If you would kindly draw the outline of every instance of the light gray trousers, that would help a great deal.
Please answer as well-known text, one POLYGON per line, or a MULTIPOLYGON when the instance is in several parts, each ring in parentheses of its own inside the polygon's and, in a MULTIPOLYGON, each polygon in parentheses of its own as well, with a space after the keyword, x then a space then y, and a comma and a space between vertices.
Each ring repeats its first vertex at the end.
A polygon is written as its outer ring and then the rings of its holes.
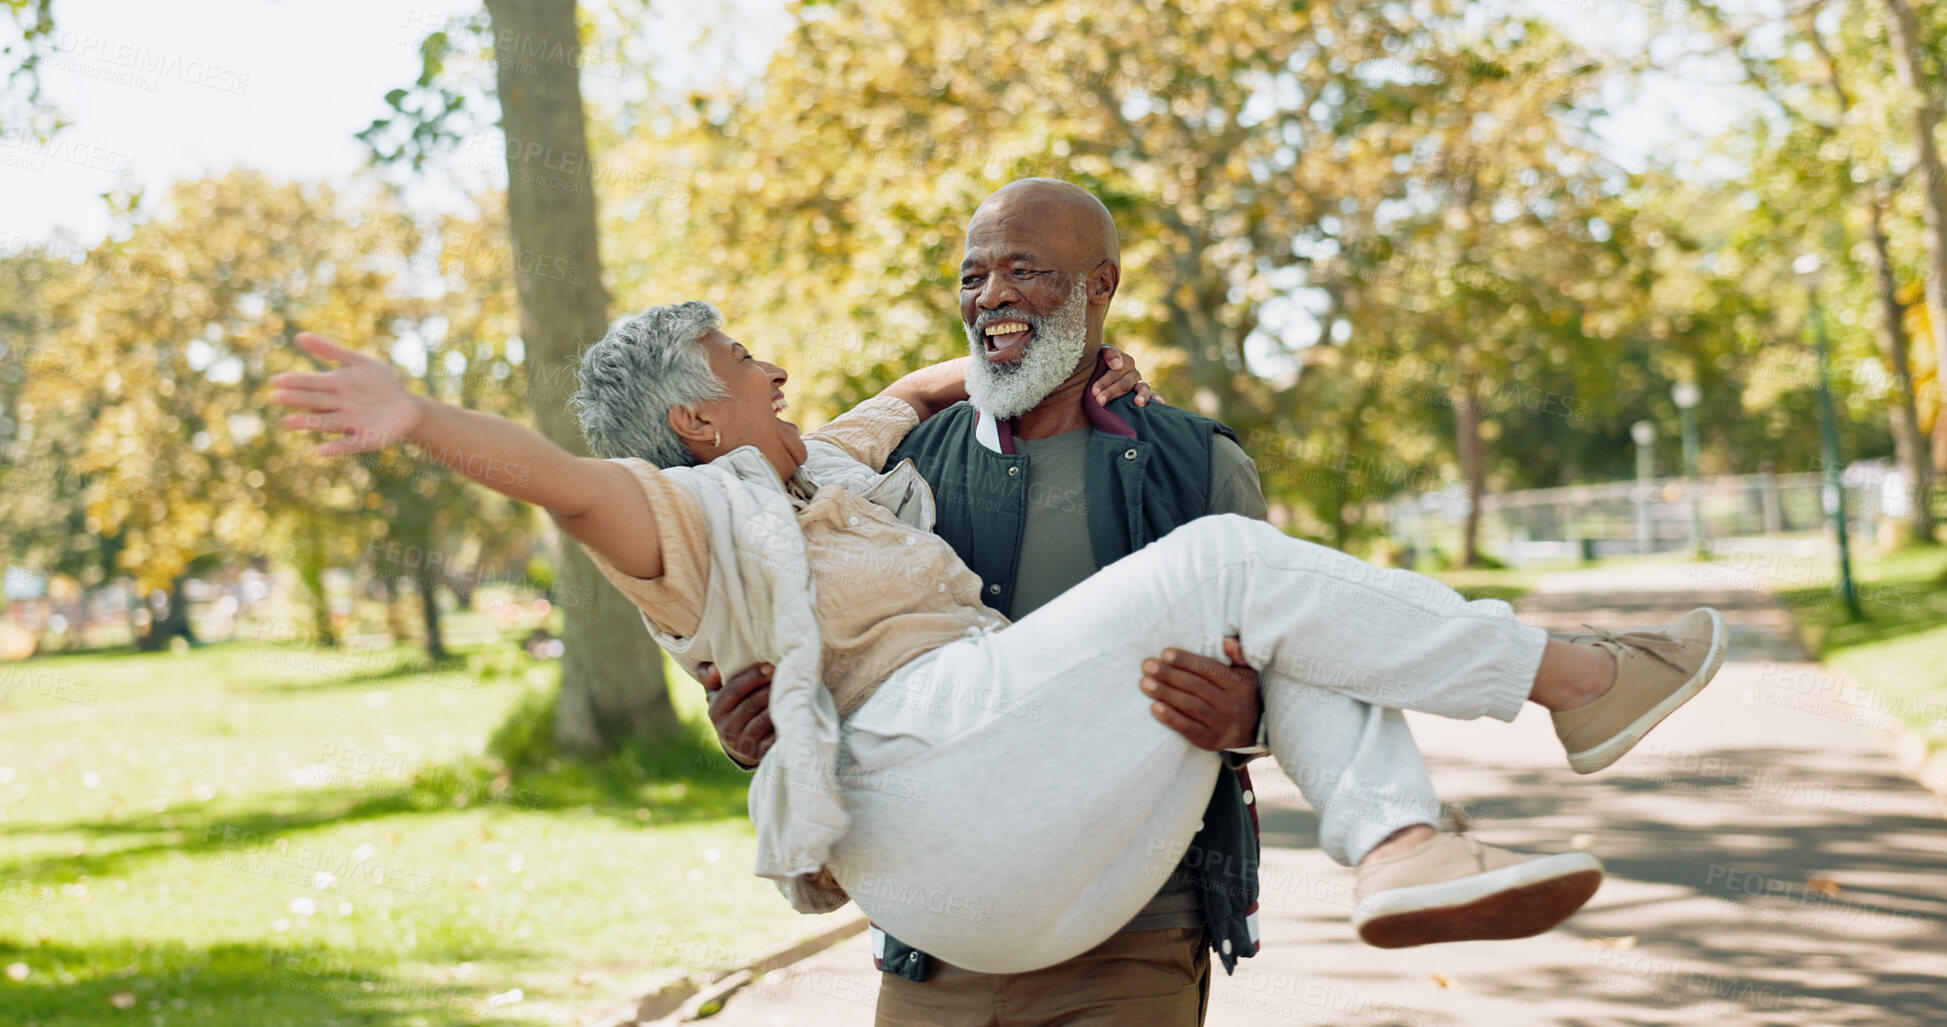
POLYGON ((1322 844, 1341 863, 1353 862, 1398 826, 1434 820, 1424 764, 1398 711, 1409 708, 1451 717, 1513 719, 1530 691, 1547 635, 1515 619, 1505 603, 1471 603, 1432 579, 1399 570, 1382 570, 1333 550, 1289 538, 1263 522, 1229 515, 1201 518, 1100 572, 1016 624, 949 644, 900 669, 842 727, 840 782, 853 821, 828 866, 871 921, 902 941, 968 970, 1006 974, 1050 966, 1091 948, 1125 925, 1177 866, 1208 802, 1221 761, 1155 720, 1137 684, 1141 661, 1171 646, 1222 658, 1222 639, 1235 634, 1260 674, 1272 753, 1321 814, 1322 844))

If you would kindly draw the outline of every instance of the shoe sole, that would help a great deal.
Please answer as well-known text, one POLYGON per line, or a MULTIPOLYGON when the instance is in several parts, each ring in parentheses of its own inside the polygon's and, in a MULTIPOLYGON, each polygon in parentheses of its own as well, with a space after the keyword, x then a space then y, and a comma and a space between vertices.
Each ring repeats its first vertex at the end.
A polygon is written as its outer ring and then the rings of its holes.
POLYGON ((1556 927, 1589 901, 1600 887, 1604 874, 1599 860, 1585 853, 1568 853, 1534 860, 1441 883, 1390 890, 1371 897, 1352 918, 1360 938, 1371 946, 1390 949, 1469 940, 1506 940, 1536 936, 1556 927))
POLYGON ((1712 647, 1705 661, 1691 679, 1620 732, 1598 746, 1568 755, 1568 761, 1572 769, 1579 774, 1590 774, 1608 767, 1630 751, 1657 725, 1696 695, 1710 682, 1721 667, 1727 652, 1728 634, 1721 615, 1715 609, 1708 609, 1713 625, 1712 647))

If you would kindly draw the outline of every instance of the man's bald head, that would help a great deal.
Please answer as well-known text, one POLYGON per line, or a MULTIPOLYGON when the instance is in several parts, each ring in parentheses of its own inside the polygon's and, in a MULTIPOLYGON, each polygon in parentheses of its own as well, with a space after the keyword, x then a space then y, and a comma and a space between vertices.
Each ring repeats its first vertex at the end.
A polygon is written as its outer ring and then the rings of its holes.
POLYGON ((1092 192, 1070 183, 1050 178, 1025 178, 1008 183, 989 196, 977 209, 969 226, 969 236, 985 217, 1008 218, 1020 217, 1047 228, 1049 236, 1058 236, 1066 243, 1069 255, 1086 268, 1105 260, 1119 264, 1119 238, 1110 211, 1092 192))

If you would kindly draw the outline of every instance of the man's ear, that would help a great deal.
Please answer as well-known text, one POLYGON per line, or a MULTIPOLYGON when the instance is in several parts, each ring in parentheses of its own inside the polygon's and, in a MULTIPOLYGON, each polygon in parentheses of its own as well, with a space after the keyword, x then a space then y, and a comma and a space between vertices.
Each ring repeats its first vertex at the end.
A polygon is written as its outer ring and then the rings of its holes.
POLYGON ((1119 285, 1120 269, 1118 264, 1109 260, 1105 260, 1089 275, 1086 295, 1089 305, 1106 306, 1112 299, 1119 285))
POLYGON ((717 430, 708 415, 683 404, 671 406, 667 414, 668 423, 677 436, 693 448, 713 446, 717 430))

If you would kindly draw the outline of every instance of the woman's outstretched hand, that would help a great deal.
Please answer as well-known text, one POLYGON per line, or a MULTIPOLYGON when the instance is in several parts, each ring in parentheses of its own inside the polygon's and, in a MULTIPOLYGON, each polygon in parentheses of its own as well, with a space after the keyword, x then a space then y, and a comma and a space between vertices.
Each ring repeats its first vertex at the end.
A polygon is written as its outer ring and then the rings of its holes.
POLYGON ((1133 391, 1136 405, 1143 406, 1157 398, 1153 389, 1144 381, 1132 358, 1115 347, 1104 344, 1100 351, 1108 369, 1094 384, 1093 393, 1097 402, 1103 404, 1133 391))
POLYGON ((342 366, 325 372, 275 374, 270 380, 272 402, 304 411, 284 416, 280 422, 284 428, 340 436, 318 447, 319 456, 339 456, 381 449, 406 438, 421 417, 421 407, 390 367, 369 357, 343 348, 313 333, 300 333, 295 339, 300 348, 318 359, 342 366))

